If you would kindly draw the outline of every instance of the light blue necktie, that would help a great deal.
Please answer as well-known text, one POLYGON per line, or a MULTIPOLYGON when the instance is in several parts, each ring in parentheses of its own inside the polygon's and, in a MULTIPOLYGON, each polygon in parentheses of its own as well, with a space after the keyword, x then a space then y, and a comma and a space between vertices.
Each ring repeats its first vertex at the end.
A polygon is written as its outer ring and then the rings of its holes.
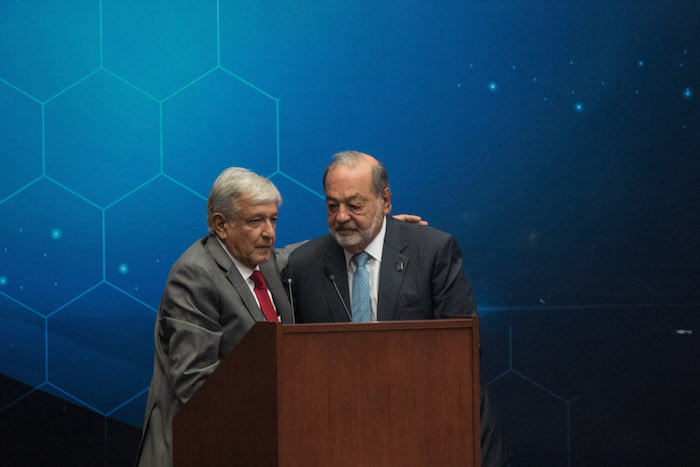
POLYGON ((367 322, 371 321, 370 286, 369 273, 365 266, 370 256, 365 251, 351 257, 356 266, 353 278, 351 303, 352 313, 352 322, 367 322))

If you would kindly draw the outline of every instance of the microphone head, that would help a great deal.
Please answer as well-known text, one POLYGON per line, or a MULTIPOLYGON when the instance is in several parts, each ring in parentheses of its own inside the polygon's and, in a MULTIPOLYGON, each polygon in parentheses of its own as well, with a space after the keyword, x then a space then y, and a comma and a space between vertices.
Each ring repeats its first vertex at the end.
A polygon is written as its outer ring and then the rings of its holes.
POLYGON ((323 267, 323 271, 326 276, 329 280, 334 281, 335 279, 334 275, 331 270, 329 266, 326 264, 324 264, 323 267))

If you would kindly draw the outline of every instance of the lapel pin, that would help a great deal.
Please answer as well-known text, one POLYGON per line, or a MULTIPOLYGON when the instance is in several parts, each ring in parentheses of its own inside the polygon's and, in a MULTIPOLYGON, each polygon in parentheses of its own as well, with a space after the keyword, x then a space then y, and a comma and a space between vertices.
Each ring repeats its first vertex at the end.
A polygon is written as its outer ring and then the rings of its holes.
POLYGON ((400 263, 395 263, 395 267, 397 272, 399 271, 403 271, 404 269, 404 263, 402 262, 398 262, 400 263))

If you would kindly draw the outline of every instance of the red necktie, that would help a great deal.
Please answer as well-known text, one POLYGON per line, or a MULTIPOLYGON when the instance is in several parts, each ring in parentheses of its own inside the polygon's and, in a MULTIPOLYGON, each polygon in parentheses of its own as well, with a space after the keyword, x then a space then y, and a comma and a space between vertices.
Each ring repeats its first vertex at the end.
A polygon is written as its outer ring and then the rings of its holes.
POLYGON ((268 321, 274 322, 278 322, 278 317, 269 296, 265 281, 263 275, 259 270, 255 270, 250 278, 254 283, 254 289, 262 311, 268 321))

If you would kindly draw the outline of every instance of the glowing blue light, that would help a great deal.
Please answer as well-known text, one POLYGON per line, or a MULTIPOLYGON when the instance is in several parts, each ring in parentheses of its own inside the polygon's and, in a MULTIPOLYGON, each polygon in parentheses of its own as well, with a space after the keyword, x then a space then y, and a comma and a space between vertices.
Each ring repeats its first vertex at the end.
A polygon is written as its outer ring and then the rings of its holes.
POLYGON ((121 263, 118 268, 120 273, 123 274, 127 274, 128 272, 128 265, 124 263, 121 263))
POLYGON ((643 67, 645 63, 643 60, 639 60, 637 63, 637 64, 639 67, 643 67))
POLYGON ((57 240, 61 238, 62 236, 62 232, 60 229, 56 228, 55 228, 51 230, 51 238, 55 240, 57 240))
POLYGON ((492 81, 488 83, 488 89, 493 92, 494 92, 498 89, 498 85, 497 83, 492 81))
POLYGON ((582 113, 584 109, 584 106, 582 102, 576 102, 574 106, 574 110, 579 113, 582 113))
POLYGON ((683 97, 687 99, 691 99, 692 98, 694 94, 692 89, 690 88, 686 88, 683 92, 683 97))
POLYGON ((0 286, 3 286, 7 284, 7 278, 4 276, 0 276, 0 286))
POLYGON ((572 60, 568 63, 571 65, 575 64, 574 63, 574 61, 572 60))

